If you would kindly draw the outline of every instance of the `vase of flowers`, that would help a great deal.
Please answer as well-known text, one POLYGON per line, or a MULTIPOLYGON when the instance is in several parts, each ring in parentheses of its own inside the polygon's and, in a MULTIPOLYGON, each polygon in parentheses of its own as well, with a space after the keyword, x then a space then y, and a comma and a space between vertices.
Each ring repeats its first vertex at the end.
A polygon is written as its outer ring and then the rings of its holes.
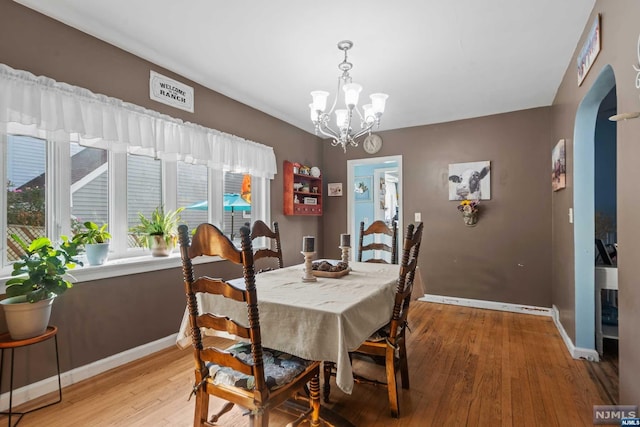
POLYGON ((479 200, 473 201, 465 199, 461 201, 457 207, 460 212, 462 212, 463 220, 466 226, 474 226, 477 224, 479 211, 479 200))

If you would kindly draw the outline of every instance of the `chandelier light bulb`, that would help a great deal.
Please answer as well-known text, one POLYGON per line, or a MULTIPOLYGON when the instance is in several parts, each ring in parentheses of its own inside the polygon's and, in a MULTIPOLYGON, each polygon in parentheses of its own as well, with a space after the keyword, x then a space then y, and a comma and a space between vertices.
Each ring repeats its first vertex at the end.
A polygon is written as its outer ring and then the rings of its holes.
POLYGON ((310 117, 312 122, 315 123, 319 120, 319 114, 317 110, 314 107, 313 103, 311 103, 310 105, 309 103, 310 111, 310 117))
POLYGON ((374 113, 382 115, 384 112, 385 108, 386 100, 388 97, 388 95, 383 93, 375 93, 370 95, 370 100, 371 98, 374 113))
POLYGON ((353 109, 358 103, 359 95, 362 90, 362 86, 356 83, 348 83, 343 86, 343 90, 345 94, 345 104, 349 109, 353 109))
POLYGON ((376 120, 375 119, 375 115, 372 104, 367 104, 363 105, 363 119, 365 123, 371 123, 376 120))
POLYGON ((347 128, 348 126, 348 116, 349 118, 348 110, 344 109, 337 109, 339 110, 335 110, 336 120, 336 125, 337 125, 339 129, 347 128))
POLYGON ((329 97, 329 92, 323 91, 312 91, 311 94, 313 98, 313 108, 317 111, 324 112, 326 108, 327 101, 328 95, 329 97))

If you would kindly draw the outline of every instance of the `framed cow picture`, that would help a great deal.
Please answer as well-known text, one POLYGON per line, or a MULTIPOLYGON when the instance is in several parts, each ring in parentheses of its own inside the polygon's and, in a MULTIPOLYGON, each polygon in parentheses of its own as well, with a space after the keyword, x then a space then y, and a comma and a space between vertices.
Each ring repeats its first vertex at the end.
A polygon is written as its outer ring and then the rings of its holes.
POLYGON ((490 200, 491 196, 490 191, 490 161, 479 161, 475 162, 449 164, 449 200, 490 200))

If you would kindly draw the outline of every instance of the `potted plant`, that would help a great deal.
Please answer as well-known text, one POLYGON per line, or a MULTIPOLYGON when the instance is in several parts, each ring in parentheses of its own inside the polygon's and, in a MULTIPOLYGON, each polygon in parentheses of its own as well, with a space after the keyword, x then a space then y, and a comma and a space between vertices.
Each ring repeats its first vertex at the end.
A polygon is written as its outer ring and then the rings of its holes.
POLYGON ((168 256, 175 245, 177 241, 177 226, 181 219, 179 214, 185 209, 182 207, 174 211, 169 211, 165 212, 163 207, 157 207, 148 219, 143 213, 138 213, 140 222, 137 226, 131 228, 130 231, 138 236, 138 243, 143 247, 148 247, 152 249, 152 256, 168 256))
POLYGON ((88 263, 91 265, 102 265, 107 259, 109 248, 109 239, 111 239, 111 235, 107 230, 108 224, 106 223, 100 226, 93 222, 89 221, 83 223, 83 229, 75 234, 72 240, 78 245, 83 246, 86 253, 88 263))
POLYGON ((20 260, 13 264, 12 278, 6 282, 6 290, 7 298, 0 302, 4 308, 8 328, 12 339, 27 339, 44 333, 48 324, 54 297, 63 293, 72 286, 71 282, 65 278, 68 270, 74 268, 78 261, 73 257, 77 255, 77 244, 66 237, 62 236, 63 243, 56 248, 48 237, 41 237, 34 240, 27 245, 18 235, 12 233, 11 237, 18 243, 25 253, 20 260))

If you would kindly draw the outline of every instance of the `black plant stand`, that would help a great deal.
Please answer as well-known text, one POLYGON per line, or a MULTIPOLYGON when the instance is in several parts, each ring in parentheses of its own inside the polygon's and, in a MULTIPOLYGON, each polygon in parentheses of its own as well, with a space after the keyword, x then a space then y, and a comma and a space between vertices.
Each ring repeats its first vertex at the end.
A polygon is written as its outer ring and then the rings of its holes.
POLYGON ((12 340, 8 332, 0 335, 0 388, 2 384, 2 373, 4 370, 4 353, 7 348, 11 350, 10 390, 9 401, 9 411, 0 412, 0 414, 8 416, 8 426, 12 427, 12 416, 18 415, 17 421, 14 426, 18 424, 24 415, 47 407, 61 402, 62 398, 62 393, 60 371, 58 352, 57 333, 58 330, 56 326, 48 326, 46 330, 43 334, 28 339, 12 340), (14 357, 14 351, 16 348, 28 346, 51 339, 54 338, 58 383, 58 400, 24 412, 14 412, 12 399, 13 389, 14 357))

